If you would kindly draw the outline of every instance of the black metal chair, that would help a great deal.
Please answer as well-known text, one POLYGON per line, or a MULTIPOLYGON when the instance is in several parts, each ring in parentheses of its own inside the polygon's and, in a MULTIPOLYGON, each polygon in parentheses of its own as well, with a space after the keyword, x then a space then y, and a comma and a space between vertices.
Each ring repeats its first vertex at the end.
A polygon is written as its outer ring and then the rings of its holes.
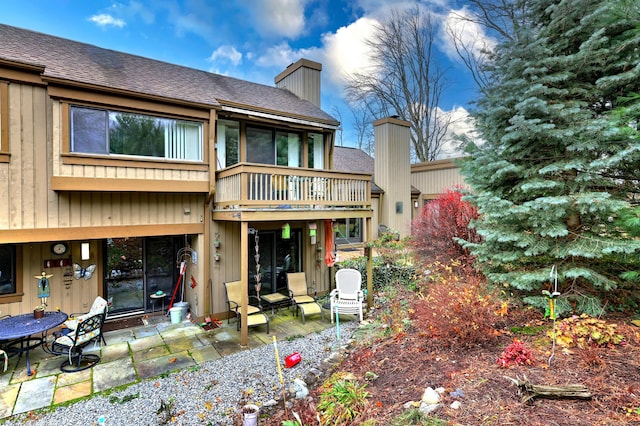
MULTIPOLYGON (((5 347, 11 342, 7 341, 0 341, 0 356, 2 356, 4 361, 4 366, 3 371, 6 371, 8 367, 8 358, 9 356, 5 350, 5 349, 9 350, 5 347)), ((0 319, 8 318, 11 316, 9 315, 2 315, 4 316, 0 316, 0 319)))
POLYGON ((79 321, 75 330, 66 335, 61 336, 52 341, 50 353, 58 355, 64 355, 68 358, 62 363, 60 368, 64 372, 75 372, 85 370, 95 365, 100 361, 100 357, 95 354, 85 354, 83 351, 86 346, 93 342, 99 343, 102 335, 102 327, 104 323, 104 318, 106 314, 106 310, 86 318, 81 321, 79 321))
MULTIPOLYGON (((79 321, 83 321, 84 319, 97 313, 104 312, 103 323, 106 319, 106 315, 108 312, 108 302, 100 296, 97 296, 92 305, 89 312, 85 313, 74 313, 70 314, 70 318, 62 324, 71 331, 75 330, 79 321)), ((102 343, 107 344, 101 330, 101 334, 99 343, 102 344, 102 343)), ((55 336, 59 338, 59 335, 55 336)))

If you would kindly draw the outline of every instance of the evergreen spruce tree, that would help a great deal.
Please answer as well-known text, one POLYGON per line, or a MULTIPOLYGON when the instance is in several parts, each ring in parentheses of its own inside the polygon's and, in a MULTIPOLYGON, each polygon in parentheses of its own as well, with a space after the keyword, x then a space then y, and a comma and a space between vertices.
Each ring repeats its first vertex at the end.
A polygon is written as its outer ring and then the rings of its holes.
POLYGON ((510 287, 527 302, 540 307, 547 306, 542 290, 552 290, 550 275, 552 265, 556 267, 561 298, 557 304, 560 310, 601 314, 604 300, 620 287, 622 272, 639 267, 640 241, 619 225, 618 215, 640 201, 640 0, 531 0, 528 24, 512 42, 505 42, 497 50, 491 66, 491 82, 474 113, 483 143, 468 144, 469 159, 462 164, 462 170, 472 190, 467 199, 477 205, 481 218, 472 224, 483 238, 481 243, 463 243, 475 254, 491 282, 510 287))

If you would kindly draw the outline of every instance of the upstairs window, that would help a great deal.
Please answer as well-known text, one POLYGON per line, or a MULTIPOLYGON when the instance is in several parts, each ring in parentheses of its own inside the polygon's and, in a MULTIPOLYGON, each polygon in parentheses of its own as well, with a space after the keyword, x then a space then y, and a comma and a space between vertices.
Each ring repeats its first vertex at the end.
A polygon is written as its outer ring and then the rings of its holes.
POLYGON ((113 111, 75 106, 70 106, 71 134, 71 152, 101 155, 119 155, 152 157, 172 160, 203 161, 203 124, 199 122, 172 119, 147 115, 113 111))
POLYGON ((320 169, 324 169, 324 145, 323 140, 324 138, 322 134, 314 133, 308 133, 308 158, 309 168, 320 169))
POLYGON ((239 123, 234 121, 224 120, 219 120, 217 126, 217 153, 218 169, 222 169, 233 165, 239 163, 240 159, 240 149, 239 145, 240 137, 239 123))
POLYGON ((301 167, 302 157, 301 136, 297 133, 289 132, 267 128, 248 127, 246 131, 247 149, 247 161, 252 163, 271 164, 292 167, 301 167))

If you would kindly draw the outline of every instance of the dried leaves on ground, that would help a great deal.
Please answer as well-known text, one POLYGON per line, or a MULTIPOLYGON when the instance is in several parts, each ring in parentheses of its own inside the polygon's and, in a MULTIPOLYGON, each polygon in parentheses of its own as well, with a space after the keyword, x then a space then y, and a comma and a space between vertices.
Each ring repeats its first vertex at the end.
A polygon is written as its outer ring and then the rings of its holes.
MULTIPOLYGON (((557 345, 552 358, 552 339, 548 336, 553 323, 534 310, 510 307, 506 315, 498 316, 495 325, 496 338, 493 343, 461 348, 442 344, 432 337, 430 301, 409 292, 395 296, 395 300, 404 299, 409 322, 402 318, 395 318, 405 326, 394 328, 392 324, 384 324, 382 331, 380 321, 373 322, 360 333, 359 342, 348 353, 338 370, 352 373, 359 382, 366 383, 369 394, 365 410, 350 424, 390 425, 405 411, 407 402, 419 401, 426 387, 443 388, 442 408, 429 415, 445 424, 462 425, 496 424, 503 425, 599 425, 640 424, 640 330, 627 317, 607 318, 608 322, 617 323, 617 332, 625 337, 620 344, 564 348, 557 345), (516 385, 506 377, 527 379, 534 385, 560 386, 578 384, 585 386, 593 396, 590 400, 535 398, 527 403, 522 402, 516 385), (536 357, 530 365, 501 365, 497 361, 515 338, 523 342, 536 357), (455 400, 460 401, 459 409, 450 408, 455 400)), ((315 410, 319 391, 311 389, 312 402, 298 400, 290 411, 297 411, 307 426, 318 424, 315 410)), ((263 425, 280 425, 285 418, 282 413, 264 421, 263 425)), ((379 305, 374 313, 379 320, 385 308, 379 305)))

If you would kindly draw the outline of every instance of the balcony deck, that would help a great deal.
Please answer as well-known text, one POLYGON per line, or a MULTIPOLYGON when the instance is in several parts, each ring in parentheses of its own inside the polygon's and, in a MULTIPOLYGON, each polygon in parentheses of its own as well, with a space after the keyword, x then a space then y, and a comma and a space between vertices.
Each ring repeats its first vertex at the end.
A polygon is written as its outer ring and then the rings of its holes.
POLYGON ((306 169, 267 165, 241 163, 216 173, 216 190, 213 209, 213 218, 219 220, 256 220, 255 216, 265 212, 277 212, 278 219, 309 219, 326 217, 329 210, 334 218, 353 217, 371 217, 371 175, 363 173, 350 173, 327 170, 306 169))

